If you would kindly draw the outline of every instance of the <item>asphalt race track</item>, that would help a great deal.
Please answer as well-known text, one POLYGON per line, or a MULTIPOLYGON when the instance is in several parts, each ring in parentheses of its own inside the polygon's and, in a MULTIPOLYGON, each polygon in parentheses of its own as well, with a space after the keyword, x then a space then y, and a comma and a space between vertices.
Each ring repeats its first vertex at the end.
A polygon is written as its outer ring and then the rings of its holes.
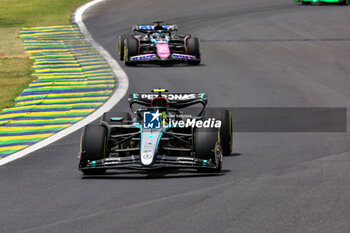
MULTIPOLYGON (((350 133, 238 133, 234 135, 234 154, 224 159, 223 173, 207 175, 189 171, 162 170, 158 172, 120 171, 111 171, 110 176, 83 178, 77 169, 80 132, 76 132, 49 146, 0 168, 0 232, 126 232, 183 233, 187 232, 288 233, 303 233, 350 232, 350 133)), ((131 1, 115 0, 100 4, 86 13, 85 23, 95 39, 117 58, 117 36, 130 30, 132 24, 147 23, 160 19, 170 23, 177 23, 182 32, 194 34, 201 39, 202 65, 190 67, 185 65, 165 66, 124 67, 130 79, 129 92, 142 92, 161 87, 183 92, 206 92, 209 96, 209 106, 232 107, 350 107, 350 29, 349 24, 350 6, 326 5, 303 6, 295 4, 292 0, 261 0, 257 1, 235 0, 176 0, 135 0, 131 1)), ((127 111, 127 101, 125 97, 115 108, 127 111)))

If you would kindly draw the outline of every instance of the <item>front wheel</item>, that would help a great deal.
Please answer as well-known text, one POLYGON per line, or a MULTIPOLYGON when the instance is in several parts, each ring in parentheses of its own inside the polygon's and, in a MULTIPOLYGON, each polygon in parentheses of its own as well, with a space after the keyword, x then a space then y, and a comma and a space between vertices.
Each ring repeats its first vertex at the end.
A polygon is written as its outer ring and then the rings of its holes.
POLYGON ((197 170, 202 171, 213 171, 217 172, 221 171, 222 167, 222 157, 221 152, 218 158, 216 152, 219 147, 219 132, 215 129, 200 128, 196 128, 194 134, 194 135, 195 157, 203 160, 207 160, 212 162, 216 165, 216 169, 211 169, 201 168, 197 170))
POLYGON ((196 65, 200 64, 201 60, 200 51, 200 43, 198 38, 196 37, 190 37, 185 41, 187 49, 186 53, 189 55, 195 56, 196 58, 196 60, 190 60, 189 59, 188 64, 192 65, 196 65))
POLYGON ((124 59, 125 65, 129 66, 134 65, 136 65, 137 64, 131 61, 131 57, 136 56, 138 55, 139 47, 139 45, 137 39, 130 37, 132 38, 126 38, 124 42, 124 59))
POLYGON ((102 169, 88 169, 84 170, 84 168, 88 162, 99 160, 105 158, 106 149, 107 131, 105 127, 101 125, 97 124, 90 124, 85 126, 81 137, 81 154, 79 166, 82 170, 83 174, 90 175, 101 175, 105 173, 107 169, 100 168, 102 169))
POLYGON ((349 0, 343 0, 341 3, 341 5, 349 5, 350 0, 349 2, 349 0))
POLYGON ((124 59, 124 42, 127 37, 127 35, 121 35, 119 36, 118 45, 118 50, 119 58, 122 62, 124 59))

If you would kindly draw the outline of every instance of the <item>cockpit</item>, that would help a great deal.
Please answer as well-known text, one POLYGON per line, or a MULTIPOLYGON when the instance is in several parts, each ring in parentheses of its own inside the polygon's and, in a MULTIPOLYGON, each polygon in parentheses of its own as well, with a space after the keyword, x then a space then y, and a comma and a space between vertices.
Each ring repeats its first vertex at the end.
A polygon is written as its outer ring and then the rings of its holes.
POLYGON ((152 43, 157 43, 161 41, 167 42, 168 43, 170 39, 170 32, 164 32, 160 30, 160 31, 150 34, 150 36, 149 36, 152 43))

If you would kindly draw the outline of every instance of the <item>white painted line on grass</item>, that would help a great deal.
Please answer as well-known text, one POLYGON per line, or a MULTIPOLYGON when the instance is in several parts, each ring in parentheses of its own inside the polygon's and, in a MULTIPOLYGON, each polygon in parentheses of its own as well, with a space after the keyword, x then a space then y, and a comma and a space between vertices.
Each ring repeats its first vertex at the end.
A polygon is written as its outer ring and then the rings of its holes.
POLYGON ((87 124, 92 122, 101 116, 104 112, 108 111, 114 107, 125 95, 127 91, 129 84, 128 78, 126 74, 117 62, 103 47, 94 40, 90 33, 87 29, 83 21, 83 15, 86 10, 95 5, 106 0, 94 0, 78 8, 74 14, 74 21, 79 27, 82 33, 86 39, 104 58, 110 66, 113 72, 117 78, 117 88, 108 100, 98 109, 88 116, 82 120, 63 130, 55 134, 48 138, 43 140, 20 151, 6 157, 0 160, 0 166, 6 164, 15 160, 23 157, 56 141, 70 134, 83 127, 87 124))

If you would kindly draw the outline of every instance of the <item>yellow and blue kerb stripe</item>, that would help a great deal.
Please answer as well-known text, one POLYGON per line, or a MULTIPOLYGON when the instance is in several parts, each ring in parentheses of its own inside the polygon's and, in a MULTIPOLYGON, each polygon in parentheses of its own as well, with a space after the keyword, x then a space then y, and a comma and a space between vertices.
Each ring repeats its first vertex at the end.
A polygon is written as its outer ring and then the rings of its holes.
POLYGON ((0 114, 0 159, 29 146, 54 134, 65 128, 70 126, 95 110, 107 100, 115 88, 115 79, 111 70, 105 61, 83 37, 76 26, 52 26, 50 27, 38 27, 22 29, 20 35, 24 42, 26 51, 30 53, 34 61, 33 67, 34 71, 33 76, 38 77, 16 98, 14 107, 3 109, 0 114))

